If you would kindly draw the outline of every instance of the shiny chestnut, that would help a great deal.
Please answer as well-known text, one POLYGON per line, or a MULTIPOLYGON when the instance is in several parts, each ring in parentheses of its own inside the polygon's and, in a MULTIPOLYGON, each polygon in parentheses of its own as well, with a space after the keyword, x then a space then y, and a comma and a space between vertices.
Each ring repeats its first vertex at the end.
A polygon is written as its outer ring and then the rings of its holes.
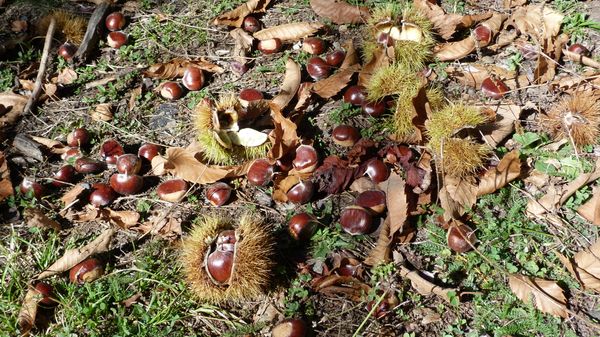
POLYGON ((311 57, 307 62, 306 67, 307 71, 311 78, 315 80, 320 80, 328 77, 331 71, 331 66, 326 63, 322 58, 318 57, 311 57))
POLYGON ((375 102, 366 102, 362 105, 362 109, 364 113, 372 117, 379 117, 384 114, 387 107, 386 103, 383 101, 377 101, 375 102))
POLYGON ((310 201, 313 195, 314 191, 314 184, 309 180, 301 181, 297 184, 292 187, 286 194, 289 201, 296 204, 304 204, 310 201))
POLYGON ((90 258, 85 260, 70 269, 69 278, 72 283, 78 284, 82 284, 88 282, 94 281, 100 277, 104 274, 104 269, 103 265, 100 260, 94 258, 90 258))
POLYGON ((100 173, 106 169, 106 164, 100 161, 87 157, 80 157, 75 160, 74 165, 75 170, 80 173, 87 174, 92 173, 90 174, 100 173))
POLYGON ((365 103, 366 99, 366 87, 358 85, 354 85, 347 88, 343 96, 344 102, 349 103, 355 106, 361 106, 365 103))
POLYGON ((358 206, 350 206, 345 208, 342 212, 340 216, 340 223, 344 231, 352 235, 361 235, 371 233, 373 229, 373 221, 372 216, 369 211, 362 207, 358 206))
POLYGON ((481 88, 482 92, 488 97, 495 99, 500 99, 510 90, 503 81, 499 80, 495 80, 489 77, 484 79, 482 83, 481 88))
POLYGON ((56 187, 59 187, 67 185, 73 182, 76 172, 74 166, 68 164, 61 167, 58 171, 54 173, 53 178, 52 185, 56 187))
POLYGON ((37 199, 41 199, 45 194, 45 189, 43 185, 36 181, 25 177, 19 186, 19 190, 21 194, 26 196, 30 196, 37 199))
POLYGON ((204 77, 202 69, 192 66, 188 66, 185 71, 182 78, 182 83, 184 87, 191 91, 195 91, 201 89, 204 84, 204 77))
POLYGON ((314 147, 310 145, 302 144, 296 150, 295 156, 292 162, 293 167, 300 173, 309 173, 314 172, 318 163, 318 155, 314 147))
POLYGON ((448 228, 447 235, 447 243, 450 248, 454 251, 459 253, 463 253, 472 250, 473 246, 476 241, 475 231, 468 226, 464 224, 458 225, 452 225, 448 228))
POLYGON ((248 170, 247 177, 248 181, 252 184, 258 186, 264 186, 268 184, 272 181, 274 173, 274 169, 268 160, 264 159, 256 159, 250 166, 248 170))
POLYGON ((109 139, 102 143, 100 151, 100 154, 103 160, 109 165, 115 165, 118 157, 124 154, 124 150, 120 143, 113 139, 109 139))
POLYGON ((143 189, 144 185, 144 181, 142 177, 134 174, 132 175, 119 173, 113 174, 110 178, 110 185, 115 192, 122 195, 130 195, 139 193, 143 189))
POLYGON ((370 177, 373 182, 378 183, 385 181, 389 176, 389 169, 385 163, 381 160, 374 158, 369 160, 366 164, 365 169, 365 174, 370 177))
POLYGON ((40 281, 35 284, 34 288, 37 293, 41 296, 41 298, 38 303, 43 306, 53 306, 57 304, 57 303, 53 298, 55 297, 53 288, 50 284, 40 281))
POLYGON ((124 32, 120 31, 113 31, 115 32, 110 32, 107 37, 107 42, 109 46, 115 49, 119 49, 119 48, 127 43, 128 37, 124 32))
POLYGON ((300 241, 304 241, 309 240, 312 235, 316 229, 317 225, 317 222, 314 216, 306 212, 302 212, 295 215, 289 220, 288 225, 288 230, 290 234, 295 240, 300 241))
POLYGON ((67 136, 67 144, 71 147, 83 147, 88 145, 90 140, 90 136, 88 131, 84 128, 78 128, 70 132, 67 136))
POLYGON ((208 255, 206 262, 206 268, 211 277, 218 283, 222 284, 227 283, 231 277, 231 273, 233 268, 234 256, 234 252, 225 250, 220 250, 218 249, 208 255))
POLYGON ((363 192, 359 194, 355 202, 357 205, 369 210, 376 214, 380 214, 384 212, 386 208, 386 196, 385 192, 378 190, 369 190, 363 192))
POLYGON ((77 50, 77 47, 70 43, 66 42, 60 46, 57 52, 59 56, 68 61, 72 59, 75 54, 77 50))
POLYGON ((312 55, 317 55, 321 54, 325 51, 326 47, 326 44, 324 40, 320 38, 314 37, 310 37, 303 40, 302 49, 308 53, 312 55))
POLYGON ((261 29, 261 25, 259 21, 255 17, 251 16, 248 16, 243 20, 242 24, 242 28, 246 31, 252 33, 259 31, 261 29))
POLYGON ((222 182, 218 182, 209 186, 206 190, 206 197, 209 202, 214 206, 218 207, 223 205, 227 203, 231 196, 232 191, 231 187, 227 184, 222 182))
POLYGON ((119 12, 113 12, 107 16, 105 20, 105 24, 106 28, 110 31, 116 31, 120 30, 124 27, 126 22, 125 18, 123 14, 119 12))
POLYGON ((183 88, 176 82, 167 82, 162 85, 160 92, 161 96, 166 99, 171 100, 176 100, 182 97, 184 93, 183 88))
POLYGON ((117 158, 116 164, 116 168, 119 173, 131 175, 136 174, 140 171, 141 165, 142 164, 141 159, 139 156, 132 154, 123 154, 117 158))
POLYGON ((138 156, 147 160, 150 161, 157 155, 158 155, 160 151, 160 147, 155 144, 147 143, 143 145, 138 149, 138 156))
POLYGON ((332 138, 334 142, 338 145, 345 147, 351 147, 359 140, 361 136, 359 132, 355 127, 348 125, 339 125, 334 128, 332 132, 332 138))
POLYGON ((282 41, 278 38, 275 38, 271 39, 263 40, 259 41, 257 48, 264 54, 272 54, 277 52, 281 50, 282 46, 282 41))
POLYGON ((305 321, 296 317, 291 319, 287 319, 280 322, 274 327, 271 333, 272 337, 306 337, 309 333, 309 329, 305 321))
POLYGON ((160 199, 170 202, 178 202, 182 200, 187 192, 189 187, 187 181, 180 179, 172 179, 164 182, 159 185, 157 189, 157 194, 160 199))
POLYGON ((346 55, 345 51, 341 50, 336 50, 326 55, 325 60, 325 62, 329 65, 333 67, 339 67, 343 62, 346 56, 346 55))
POLYGON ((92 185, 92 191, 89 196, 89 201, 93 206, 98 207, 102 207, 110 205, 116 198, 117 196, 116 192, 106 183, 97 183, 92 185))

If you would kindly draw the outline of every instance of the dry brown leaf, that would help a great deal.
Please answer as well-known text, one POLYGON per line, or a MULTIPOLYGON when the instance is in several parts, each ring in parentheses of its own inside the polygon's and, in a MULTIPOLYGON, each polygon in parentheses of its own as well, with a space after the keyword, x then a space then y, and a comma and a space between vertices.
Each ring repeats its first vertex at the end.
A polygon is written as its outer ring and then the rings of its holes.
POLYGON ((168 240, 172 240, 181 236, 182 232, 181 223, 181 219, 172 215, 170 210, 164 210, 159 213, 152 216, 148 220, 138 226, 131 228, 145 234, 157 235, 168 240))
POLYGON ((27 222, 27 226, 31 227, 46 228, 55 229, 53 230, 59 231, 63 228, 59 223, 54 220, 50 219, 41 209, 37 208, 29 208, 24 212, 24 216, 27 222))
POLYGON ((286 155, 289 152, 295 149, 301 143, 297 133, 297 125, 288 118, 284 117, 281 112, 277 107, 271 106, 271 116, 273 120, 274 129, 269 135, 272 145, 271 149, 269 150, 268 157, 273 160, 279 159, 286 155))
POLYGON ((55 154, 62 154, 66 152, 66 151, 70 148, 62 143, 62 142, 55 140, 43 137, 33 136, 31 136, 31 139, 38 143, 43 145, 50 150, 50 152, 54 153, 55 154))
POLYGON ((507 105, 501 104, 493 106, 486 107, 492 109, 496 116, 495 122, 476 127, 482 133, 487 144, 494 148, 507 137, 512 134, 515 129, 515 123, 518 122, 522 111, 522 106, 509 104, 507 105))
POLYGON ((159 157, 164 159, 164 169, 177 177, 192 183, 201 184, 213 183, 224 178, 239 176, 244 174, 243 167, 237 166, 218 166, 205 164, 198 160, 199 153, 189 148, 172 147, 167 149, 164 156, 156 156, 152 161, 154 168, 155 158, 159 157))
POLYGON ((514 294, 522 301, 527 304, 529 304, 533 295, 535 307, 541 311, 559 317, 568 318, 568 310, 566 306, 566 300, 563 289, 554 281, 546 280, 538 278, 529 278, 523 275, 517 274, 513 274, 509 276, 509 285, 514 294))
POLYGON ((477 196, 481 196, 487 194, 492 193, 505 186, 511 181, 519 177, 521 172, 521 162, 519 157, 519 153, 516 149, 504 155, 497 166, 491 169, 487 170, 480 180, 477 192, 477 196))
POLYGON ((292 58, 288 58, 286 62, 286 71, 284 79, 279 93, 271 100, 271 104, 278 110, 283 110, 289 103, 296 94, 300 85, 301 79, 301 72, 300 67, 292 58))
POLYGON ((345 1, 341 0, 311 0, 310 3, 311 7, 316 14, 330 20, 336 24, 359 23, 365 23, 370 17, 369 8, 362 6, 357 6, 349 4, 345 1))
POLYGON ((600 241, 597 241, 589 247, 577 253, 570 262, 566 265, 576 279, 587 289, 592 289, 600 293, 600 241))
POLYGON ((390 233, 389 231, 390 238, 393 238, 396 233, 401 233, 402 231, 408 215, 408 205, 405 187, 406 184, 404 179, 393 171, 387 180, 379 184, 380 189, 386 193, 386 201, 388 216, 390 223, 390 233))
POLYGON ((234 46, 233 55, 236 61, 240 62, 242 64, 246 64, 248 60, 247 57, 251 50, 253 45, 254 39, 253 37, 241 28, 237 28, 228 33, 233 37, 235 45, 234 46))
POLYGON ((326 99, 330 98, 336 95, 343 89, 347 86, 355 72, 359 71, 360 65, 355 65, 345 69, 341 70, 337 72, 333 75, 327 78, 320 80, 314 84, 312 88, 313 92, 323 98, 326 99))
POLYGON ((390 257, 392 240, 390 233, 390 222, 389 217, 387 217, 381 227, 380 230, 377 241, 374 248, 370 250, 369 255, 365 258, 364 262, 366 265, 375 266, 382 263, 386 263, 390 261, 390 257))
POLYGON ((300 182, 301 178, 297 175, 290 175, 286 177, 276 177, 274 181, 274 187, 272 197, 274 201, 284 203, 288 201, 287 192, 295 185, 300 182))
POLYGON ((433 25, 434 29, 442 39, 449 40, 455 32, 459 29, 470 27, 473 23, 487 19, 493 14, 491 13, 487 13, 475 15, 462 15, 453 13, 448 14, 438 5, 426 0, 414 0, 414 6, 427 16, 433 25))
POLYGON ((342 63, 340 67, 340 69, 345 69, 355 65, 358 65, 360 61, 359 56, 354 46, 354 43, 352 39, 348 39, 342 46, 342 47, 345 51, 346 54, 342 63))
POLYGON ((143 293, 139 292, 122 301, 121 303, 127 308, 131 307, 133 304, 137 303, 137 300, 143 295, 141 294, 143 293))
POLYGON ((342 296, 353 301, 358 302, 362 301, 365 294, 369 293, 371 287, 367 284, 353 276, 343 276, 332 274, 327 276, 316 279, 312 284, 314 290, 326 296, 342 296))
POLYGON ((463 178, 459 178, 448 176, 444 177, 444 184, 442 189, 440 192, 440 201, 445 211, 444 216, 446 221, 460 217, 475 204, 477 195, 477 186, 475 183, 474 178, 467 177, 463 178))
POLYGON ((28 335, 34 326, 37 314, 38 304, 42 298, 39 293, 33 287, 29 287, 22 304, 19 313, 18 318, 18 322, 21 334, 22 335, 28 335))
POLYGON ((163 79, 172 79, 183 76, 183 74, 188 66, 193 66, 208 72, 217 73, 223 73, 224 69, 217 65, 205 60, 189 60, 176 58, 168 62, 151 65, 148 69, 144 71, 144 76, 163 79))
MULTIPOLYGON (((112 120, 113 118, 113 105, 110 103, 101 103, 96 106, 94 110, 90 112, 90 117, 95 121, 102 121, 107 122, 112 120)), ((141 92, 141 87, 140 90, 141 92)))
POLYGON ((296 41, 300 39, 311 35, 315 33, 325 25, 317 22, 313 23, 305 22, 300 22, 298 23, 290 23, 263 29, 255 33, 254 36, 256 39, 263 40, 278 38, 282 41, 296 41))
POLYGON ((10 174, 4 154, 1 150, 0 152, 0 202, 1 202, 8 197, 14 194, 14 190, 10 178, 10 174))
POLYGON ((506 9, 510 9, 522 6, 526 4, 527 2, 527 0, 503 0, 503 7, 506 9))
POLYGON ((455 288, 446 288, 438 286, 424 278, 418 271, 412 271, 404 266, 400 265, 400 275, 404 277, 409 279, 413 288, 418 292, 423 295, 429 295, 434 294, 440 297, 446 301, 450 303, 450 297, 449 292, 453 292, 457 293, 455 288))
POLYGON ((2 92, 0 95, 0 110, 3 110, 2 115, 0 118, 0 127, 1 127, 7 124, 11 124, 15 122, 17 117, 22 113, 24 108, 27 103, 28 98, 26 96, 15 94, 11 92, 2 92))
POLYGON ((78 76, 76 72, 73 69, 69 68, 64 68, 53 81, 53 83, 66 85, 74 83, 77 80, 78 76))
POLYGON ((250 14, 255 13, 265 12, 266 8, 269 4, 271 0, 250 0, 232 10, 221 14, 214 19, 213 22, 214 25, 221 25, 237 27, 241 27, 242 24, 245 17, 250 14))
POLYGON ((523 34, 528 34, 535 40, 542 44, 544 40, 550 40, 559 34, 561 26, 564 16, 550 7, 543 4, 531 4, 533 5, 523 6, 516 9, 506 23, 515 27, 523 34))
POLYGON ((112 226, 106 230, 92 241, 80 248, 66 250, 63 256, 35 278, 38 280, 64 272, 70 269, 90 256, 96 254, 108 251, 110 242, 113 236, 118 230, 112 226))
POLYGON ((140 218, 140 213, 133 211, 116 211, 109 208, 103 208, 101 214, 101 216, 106 219, 111 223, 125 229, 129 228, 136 225, 140 218))
POLYGON ((65 205, 69 205, 78 199, 81 194, 85 191, 90 188, 89 184, 85 183, 79 183, 68 190, 60 199, 65 205))
MULTIPOLYGON (((128 110, 131 111, 134 109, 137 103, 137 99, 142 95, 143 91, 143 87, 144 86, 140 85, 139 86, 131 90, 131 94, 128 103, 128 110)), ((112 111, 110 116, 112 120, 112 111)))
POLYGON ((600 187, 597 186, 593 188, 592 198, 582 205, 577 209, 577 213, 590 222, 595 225, 600 225, 600 187))

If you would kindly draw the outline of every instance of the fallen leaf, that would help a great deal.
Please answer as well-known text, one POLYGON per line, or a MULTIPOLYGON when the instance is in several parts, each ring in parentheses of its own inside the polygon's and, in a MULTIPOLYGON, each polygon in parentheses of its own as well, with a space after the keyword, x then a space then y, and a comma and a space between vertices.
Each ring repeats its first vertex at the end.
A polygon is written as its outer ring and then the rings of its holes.
POLYGON ((429 295, 434 294, 449 302, 451 301, 449 293, 452 292, 456 293, 456 289, 450 288, 440 287, 424 278, 418 271, 412 271, 404 266, 400 265, 400 275, 410 280, 413 288, 419 293, 423 295, 429 295))
POLYGON ((90 117, 95 121, 102 121, 107 122, 112 120, 113 118, 113 107, 112 103, 101 103, 96 106, 94 110, 90 112, 90 117))
POLYGON ((66 85, 74 83, 77 80, 78 76, 76 72, 72 69, 67 67, 62 70, 59 74, 56 79, 56 81, 53 81, 54 83, 66 85))
POLYGON ((31 136, 31 139, 49 149, 51 153, 58 154, 62 154, 66 152, 66 151, 70 148, 62 143, 62 142, 55 140, 43 137, 33 136, 31 136))
POLYGON ((360 64, 360 60, 352 39, 348 39, 342 46, 342 47, 345 51, 346 54, 342 63, 340 67, 340 69, 346 69, 351 67, 355 65, 359 65, 360 64))
POLYGON ((284 79, 279 93, 271 100, 271 104, 279 111, 284 109, 289 103, 296 94, 300 85, 301 78, 301 74, 300 67, 292 58, 288 58, 286 62, 286 71, 284 79))
POLYGON ((273 145, 269 151, 268 158, 274 160, 282 158, 291 151, 296 149, 296 147, 301 143, 297 133, 297 125, 292 121, 282 115, 280 110, 277 106, 271 105, 271 116, 273 120, 274 129, 269 136, 273 145))
POLYGON ((11 92, 2 92, 0 95, 0 108, 2 106, 3 114, 0 118, 0 128, 4 128, 5 125, 9 125, 15 122, 18 117, 22 114, 28 99, 26 96, 15 94, 11 92))
POLYGON ((31 227, 46 228, 54 229, 55 231, 59 231, 63 228, 59 223, 54 220, 50 219, 41 209, 37 208, 29 208, 24 212, 24 216, 27 222, 27 226, 31 227))
POLYGON ((296 41, 316 33, 319 29, 323 28, 323 24, 315 22, 316 23, 301 22, 297 23, 290 23, 263 29, 253 34, 255 38, 261 40, 266 40, 276 38, 280 39, 282 41, 296 41))
POLYGON ((509 276, 509 285, 514 294, 522 301, 527 304, 531 302, 531 297, 533 297, 535 307, 541 311, 559 317, 568 318, 568 311, 566 305, 566 300, 563 289, 554 281, 546 280, 538 278, 529 278, 523 275, 517 274, 513 274, 509 276))
POLYGON ((68 190, 60 199, 65 205, 69 205, 76 201, 82 193, 90 188, 90 185, 86 183, 79 183, 68 190))
POLYGON ((543 43, 544 40, 549 40, 558 35, 564 16, 545 4, 531 4, 531 5, 519 7, 515 10, 507 21, 507 26, 513 26, 519 30, 522 34, 528 34, 536 41, 543 43))
POLYGON ((246 16, 252 13, 261 13, 266 11, 266 7, 270 4, 270 0, 250 0, 229 11, 221 14, 214 19, 213 22, 214 25, 221 25, 237 27, 241 27, 244 19, 246 16))
POLYGON ((527 0, 503 0, 503 7, 506 9, 510 9, 522 6, 526 4, 527 2, 527 0))
POLYGON ((163 79, 172 79, 183 76, 184 73, 187 67, 192 66, 196 67, 205 71, 219 74, 224 72, 224 69, 217 65, 205 60, 190 60, 177 58, 165 63, 159 63, 149 66, 147 70, 144 71, 144 76, 163 79))
POLYGON ((592 198, 582 205, 577 209, 577 213, 590 222, 595 225, 600 226, 600 187, 597 186, 593 188, 592 194, 592 198))
POLYGON ((351 301, 358 302, 362 301, 365 294, 368 294, 371 287, 367 284, 353 276, 343 276, 332 274, 318 279, 311 284, 314 290, 315 291, 327 296, 343 296, 351 301))
POLYGON ((151 216, 148 221, 146 221, 138 226, 130 228, 136 230, 144 234, 156 235, 169 240, 173 240, 181 236, 182 232, 181 223, 181 219, 171 214, 171 210, 164 210, 151 216))
POLYGON ((477 192, 477 196, 481 196, 487 194, 492 193, 505 186, 511 181, 519 177, 521 173, 521 162, 519 156, 519 151, 514 150, 504 155, 497 166, 486 171, 480 180, 477 192))
POLYGON ((383 46, 378 46, 376 50, 373 53, 371 60, 365 64, 359 74, 358 85, 366 86, 369 82, 372 75, 379 69, 387 66, 391 63, 391 59, 388 57, 383 48, 383 46))
POLYGON ((482 133, 487 144, 494 148, 507 137, 513 133, 515 129, 515 123, 518 122, 522 112, 522 106, 509 104, 507 105, 503 104, 499 104, 489 108, 493 109, 494 113, 496 116, 494 122, 490 123, 486 123, 476 128, 482 133))
POLYGON ((386 202, 390 227, 389 234, 391 240, 396 233, 402 233, 408 214, 408 205, 405 187, 405 180, 395 172, 392 172, 387 180, 379 184, 380 189, 386 193, 386 202))
POLYGON ((42 298, 39 293, 33 288, 29 287, 22 304, 18 316, 18 322, 21 334, 26 336, 33 328, 37 314, 38 304, 42 298))
POLYGON ((274 185, 272 197, 274 201, 284 203, 288 201, 287 192, 294 186, 300 182, 301 178, 297 175, 290 175, 285 177, 276 177, 274 180, 274 185))
POLYGON ((358 23, 365 23, 370 17, 369 9, 367 7, 348 4, 346 1, 340 0, 311 0, 310 3, 311 7, 316 14, 330 20, 335 24, 358 23))
POLYGON ((322 163, 313 174, 313 181, 317 186, 318 191, 326 193, 328 195, 341 193, 348 188, 354 179, 357 172, 357 168, 355 165, 349 166, 348 161, 340 159, 338 156, 333 155, 325 158, 322 163))
POLYGON ((107 229, 92 241, 80 248, 70 249, 66 250, 62 257, 55 262, 44 271, 35 278, 38 280, 64 272, 70 269, 90 256, 96 254, 108 251, 110 242, 113 236, 117 231, 116 227, 111 227, 107 229))
POLYGON ((199 154, 198 152, 188 149, 177 147, 167 148, 164 156, 157 156, 152 160, 154 168, 155 158, 159 157, 164 159, 164 169, 177 177, 192 183, 203 184, 213 183, 224 178, 239 176, 245 174, 243 166, 218 166, 205 164, 198 160, 199 154))
POLYGON ((109 208, 103 208, 101 212, 101 216, 105 219, 109 221, 109 222, 122 228, 127 229, 131 227, 136 225, 140 218, 140 213, 133 211, 116 211, 109 208))
POLYGON ((333 75, 327 78, 320 80, 313 85, 312 90, 314 93, 325 99, 331 98, 339 93, 343 89, 347 86, 355 72, 356 72, 360 69, 360 65, 355 65, 345 69, 341 70, 337 72, 333 75))
POLYGON ((234 44, 233 56, 236 60, 242 64, 246 64, 248 60, 247 56, 251 51, 253 45, 254 39, 253 37, 241 28, 237 28, 228 33, 233 37, 235 45, 234 44))
POLYGON ((1 150, 0 152, 0 202, 1 202, 8 197, 14 194, 14 190, 10 178, 10 174, 4 154, 1 150))
POLYGON ((370 250, 368 256, 364 260, 365 265, 375 266, 382 263, 388 263, 390 260, 391 249, 392 239, 390 233, 390 221, 388 216, 381 227, 375 247, 370 250))
POLYGON ((569 270, 575 279, 576 279, 581 283, 584 288, 594 290, 600 293, 600 241, 597 241, 589 247, 577 253, 571 260, 559 254, 559 257, 563 263, 569 270))
POLYGON ((487 13, 472 15, 462 15, 454 13, 447 14, 438 4, 425 0, 415 0, 414 5, 418 10, 426 15, 433 25, 434 29, 442 39, 449 40, 457 30, 469 27, 476 22, 487 19, 493 14, 491 13, 487 13))
POLYGON ((444 177, 444 184, 439 193, 440 203, 445 212, 444 213, 444 220, 447 221, 461 217, 469 209, 475 204, 478 189, 473 178, 468 177, 464 178, 460 178, 449 176, 444 177))

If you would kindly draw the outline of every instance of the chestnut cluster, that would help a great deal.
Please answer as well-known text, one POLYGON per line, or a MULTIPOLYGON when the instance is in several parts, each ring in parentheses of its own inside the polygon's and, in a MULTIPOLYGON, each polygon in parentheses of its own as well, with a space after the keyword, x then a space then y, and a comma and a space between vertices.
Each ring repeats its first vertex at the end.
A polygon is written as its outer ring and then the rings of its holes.
POLYGON ((170 100, 177 100, 184 96, 186 89, 189 91, 195 91, 199 90, 204 86, 205 82, 205 76, 202 69, 193 65, 189 65, 185 70, 181 79, 181 83, 173 81, 166 82, 161 85, 160 93, 163 98, 170 100))
POLYGON ((367 96, 366 87, 359 85, 354 85, 349 87, 348 87, 344 93, 343 98, 344 102, 351 104, 354 106, 361 107, 362 111, 367 115, 376 118, 382 116, 386 111, 388 104, 385 100, 377 101, 371 101, 367 100, 367 96))
POLYGON ((107 42, 110 47, 117 49, 126 44, 128 40, 128 35, 122 31, 126 23, 126 18, 122 13, 118 12, 113 12, 107 16, 105 20, 105 24, 106 28, 110 31, 107 36, 107 42))
POLYGON ((304 40, 302 45, 302 49, 313 56, 307 60, 306 67, 307 72, 312 79, 316 81, 321 80, 330 76, 332 72, 342 64, 346 55, 345 51, 338 49, 329 53, 323 58, 319 56, 325 52, 327 48, 325 41, 319 38, 311 37, 304 40))
POLYGON ((375 229, 373 217, 383 214, 386 208, 386 193, 380 190, 368 190, 359 194, 355 200, 355 204, 347 207, 341 212, 339 221, 341 226, 344 231, 352 235, 362 235, 371 233, 375 229))

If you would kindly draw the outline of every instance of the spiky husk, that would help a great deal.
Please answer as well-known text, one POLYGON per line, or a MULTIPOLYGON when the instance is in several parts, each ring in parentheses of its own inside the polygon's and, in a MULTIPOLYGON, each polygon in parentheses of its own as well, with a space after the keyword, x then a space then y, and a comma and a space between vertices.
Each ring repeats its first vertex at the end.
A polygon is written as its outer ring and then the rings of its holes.
POLYGON ((540 115, 540 123, 543 129, 547 131, 555 140, 565 139, 571 139, 575 146, 579 148, 597 143, 600 136, 600 131, 599 127, 600 121, 600 94, 595 95, 589 91, 584 92, 577 92, 571 97, 564 99, 551 109, 547 115, 540 115))
POLYGON ((55 10, 42 18, 36 25, 36 31, 38 35, 45 35, 48 27, 52 18, 56 20, 55 27, 55 37, 63 42, 70 42, 78 45, 82 42, 87 26, 87 21, 83 18, 64 10, 55 10))
POLYGON ((198 300, 215 304, 227 302, 239 302, 257 298, 264 293, 270 282, 273 265, 273 239, 270 233, 270 229, 256 214, 246 213, 240 219, 238 223, 234 223, 234 218, 215 215, 206 215, 202 221, 193 227, 188 237, 183 240, 181 257, 180 259, 187 282, 194 295, 198 300), (204 267, 205 255, 212 243, 219 233, 229 229, 235 229, 240 237, 236 246, 235 263, 229 285, 223 286, 214 285, 204 267))
POLYGON ((376 101, 388 96, 397 95, 403 97, 413 97, 419 89, 421 81, 416 74, 402 64, 396 63, 385 67, 379 68, 371 77, 366 86, 367 95, 369 100, 376 101))
POLYGON ((429 120, 425 122, 425 126, 430 139, 430 147, 433 149, 439 148, 442 141, 450 136, 461 128, 469 126, 476 126, 486 122, 486 116, 474 107, 466 106, 461 103, 452 103, 439 110, 434 112, 429 120))
MULTIPOLYGON (((416 141, 415 136, 415 127, 413 121, 416 113, 415 113, 412 99, 416 93, 416 92, 411 96, 401 96, 397 97, 394 115, 393 124, 394 139, 403 142, 412 143, 416 141)), ((437 111, 443 106, 444 102, 443 92, 438 88, 426 88, 426 96, 432 111, 437 111)))
POLYGON ((436 149, 432 149, 436 156, 438 165, 442 165, 437 169, 447 175, 457 177, 464 177, 474 175, 478 169, 483 168, 485 162, 491 151, 487 145, 478 143, 470 139, 452 138, 447 138, 440 144, 441 148, 436 149))

